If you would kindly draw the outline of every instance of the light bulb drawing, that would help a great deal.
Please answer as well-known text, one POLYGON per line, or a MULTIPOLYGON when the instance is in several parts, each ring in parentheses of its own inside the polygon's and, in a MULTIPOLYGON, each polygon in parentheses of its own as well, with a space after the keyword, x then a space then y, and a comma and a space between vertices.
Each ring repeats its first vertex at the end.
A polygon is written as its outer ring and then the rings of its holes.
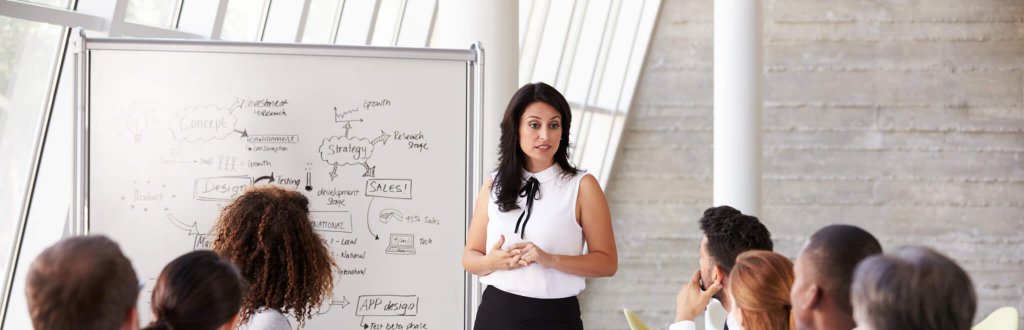
POLYGON ((130 114, 127 118, 126 125, 129 131, 133 133, 134 141, 137 142, 141 142, 142 135, 142 131, 146 128, 147 124, 147 120, 143 114, 137 112, 130 114))

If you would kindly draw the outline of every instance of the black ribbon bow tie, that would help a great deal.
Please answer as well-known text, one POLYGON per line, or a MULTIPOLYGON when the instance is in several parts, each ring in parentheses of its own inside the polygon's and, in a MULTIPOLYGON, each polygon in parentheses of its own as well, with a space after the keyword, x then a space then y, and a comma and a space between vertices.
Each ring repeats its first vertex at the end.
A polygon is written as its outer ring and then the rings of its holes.
POLYGON ((526 184, 520 189, 519 196, 526 198, 526 208, 518 218, 515 229, 515 233, 519 233, 522 239, 525 239, 525 229, 532 213, 533 201, 541 198, 539 191, 539 181, 534 177, 530 177, 526 182, 526 184), (520 232, 520 222, 523 225, 520 232), (525 220, 523 219, 525 214, 525 220))

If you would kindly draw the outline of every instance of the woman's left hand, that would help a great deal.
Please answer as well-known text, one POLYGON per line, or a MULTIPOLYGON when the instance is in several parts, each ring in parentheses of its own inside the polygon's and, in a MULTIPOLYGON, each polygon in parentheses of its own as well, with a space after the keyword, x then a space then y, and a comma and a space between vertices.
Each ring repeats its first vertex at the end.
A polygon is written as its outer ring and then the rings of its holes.
POLYGON ((547 253, 533 243, 531 242, 522 242, 513 245, 508 248, 508 251, 519 249, 520 251, 520 265, 527 266, 532 263, 537 263, 545 267, 551 268, 557 257, 547 253))

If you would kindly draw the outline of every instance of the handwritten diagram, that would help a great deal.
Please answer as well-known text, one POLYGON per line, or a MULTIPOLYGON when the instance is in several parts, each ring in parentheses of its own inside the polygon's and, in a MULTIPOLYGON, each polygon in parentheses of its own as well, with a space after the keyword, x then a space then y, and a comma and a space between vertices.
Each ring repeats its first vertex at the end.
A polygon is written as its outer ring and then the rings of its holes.
POLYGON ((229 109, 225 109, 214 106, 202 106, 182 109, 170 120, 169 127, 175 140, 181 142, 198 143, 224 139, 233 134, 239 134, 239 137, 246 137, 248 133, 244 130, 236 130, 238 120, 229 109))
POLYGON ((338 176, 337 172, 338 166, 344 166, 355 165, 362 166, 365 170, 363 177, 374 177, 376 167, 369 164, 369 160, 373 154, 374 148, 378 143, 382 145, 386 144, 391 136, 382 130, 380 135, 371 139, 356 137, 350 137, 348 132, 352 129, 351 122, 346 122, 344 136, 334 136, 324 139, 319 149, 322 160, 333 166, 333 170, 329 173, 332 181, 338 176))
MULTIPOLYGON (((147 156, 151 147, 157 155, 152 161, 135 164, 136 168, 122 167, 115 177, 121 182, 114 197, 120 209, 143 216, 144 229, 131 231, 145 233, 131 240, 161 243, 161 249, 212 249, 214 240, 211 230, 221 210, 252 186, 271 185, 297 190, 308 198, 309 222, 338 266, 332 269, 335 279, 334 295, 320 304, 310 328, 412 329, 449 328, 450 311, 438 312, 438 306, 450 308, 463 300, 446 300, 457 287, 446 285, 443 295, 432 291, 422 292, 417 280, 463 280, 458 263, 439 267, 460 251, 462 239, 444 237, 441 219, 457 219, 463 212, 461 190, 439 182, 435 176, 453 176, 454 171, 433 169, 439 160, 457 159, 465 148, 443 155, 446 145, 433 140, 440 133, 416 120, 405 121, 387 116, 394 104, 389 98, 364 99, 356 107, 318 107, 316 111, 307 111, 302 100, 254 97, 212 102, 208 105, 159 106, 153 110, 128 112, 117 117, 117 139, 134 147, 117 155, 119 165, 138 155, 147 156), (447 252, 447 243, 455 241, 460 245, 447 252), (448 205, 456 211, 438 215, 448 205)), ((146 275, 154 278, 163 264, 141 266, 146 275)), ((464 141, 464 134, 454 134, 456 141, 464 141)))

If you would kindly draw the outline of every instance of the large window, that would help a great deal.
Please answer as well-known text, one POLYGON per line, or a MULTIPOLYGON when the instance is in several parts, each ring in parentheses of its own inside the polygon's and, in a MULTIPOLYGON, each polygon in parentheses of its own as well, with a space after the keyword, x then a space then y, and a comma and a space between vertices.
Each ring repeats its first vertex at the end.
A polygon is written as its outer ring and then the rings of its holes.
MULTIPOLYGON (((82 26, 92 35, 117 37, 200 38, 224 40, 416 47, 430 47, 438 12, 439 0, 0 0, 0 181, 0 284, 6 294, 12 253, 29 190, 40 159, 60 159, 42 167, 40 185, 51 185, 46 200, 33 201, 32 213, 54 210, 46 215, 48 223, 29 221, 24 233, 54 232, 44 238, 35 237, 21 252, 21 258, 30 260, 57 237, 77 232, 63 218, 72 196, 63 185, 71 181, 70 138, 47 140, 41 155, 38 149, 48 118, 51 126, 70 131, 72 117, 70 107, 72 73, 66 59, 69 27, 82 26)), ((520 81, 544 81, 564 92, 575 111, 571 142, 576 146, 574 161, 606 183, 661 0, 520 0, 520 81)))
POLYGON ((573 109, 573 123, 570 134, 571 143, 575 148, 572 155, 575 164, 595 175, 603 185, 607 184, 622 133, 660 4, 661 0, 520 0, 520 83, 544 81, 563 92, 573 109))
MULTIPOLYGON (((60 26, 0 16, 0 156, 0 227, 0 270, 4 270, 2 277, 5 281, 15 238, 33 171, 40 127, 43 122, 45 111, 50 103, 50 94, 54 81, 54 70, 63 41, 64 27, 60 26)), ((51 0, 50 4, 60 5, 51 0)))

